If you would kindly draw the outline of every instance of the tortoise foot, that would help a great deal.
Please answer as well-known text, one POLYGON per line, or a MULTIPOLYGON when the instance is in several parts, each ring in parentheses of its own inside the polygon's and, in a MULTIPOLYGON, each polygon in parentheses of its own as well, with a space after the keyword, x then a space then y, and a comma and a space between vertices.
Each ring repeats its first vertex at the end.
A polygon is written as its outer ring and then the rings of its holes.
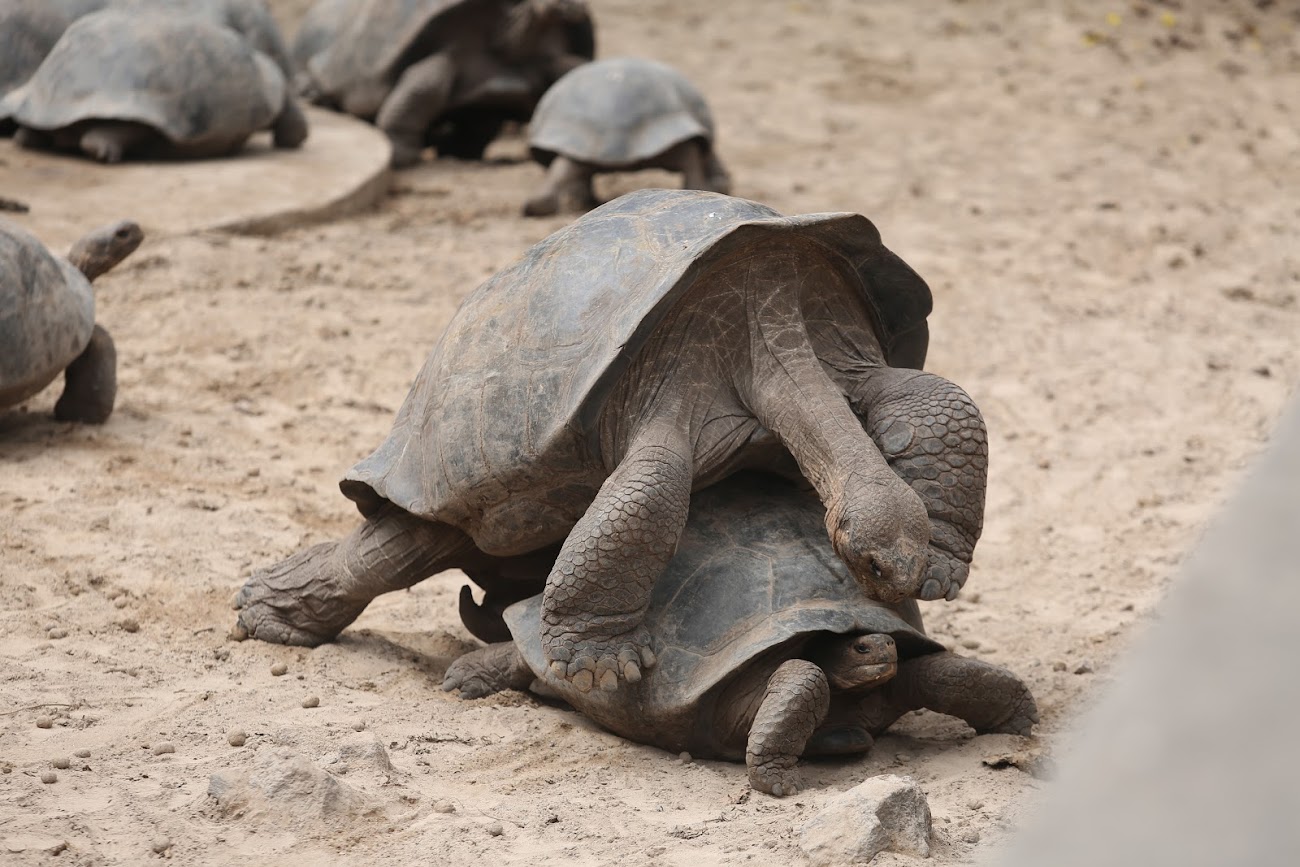
POLYGON ((798 778, 795 770, 796 758, 786 756, 780 756, 768 761, 750 764, 748 774, 751 787, 758 791, 778 797, 787 797, 795 795, 799 792, 798 778))
POLYGON ((522 658, 513 642, 507 641, 472 651, 456 659, 445 672, 442 688, 445 692, 457 691, 461 699, 473 699, 480 698, 510 689, 525 689, 533 678, 532 672, 522 658))
POLYGON ((1040 721, 1035 700, 1026 687, 1022 685, 1023 693, 1010 705, 1008 715, 1003 721, 989 727, 976 729, 981 734, 990 733, 1009 734, 1028 736, 1032 733, 1032 727, 1040 721))
POLYGON ((556 678, 567 681, 580 691, 587 692, 596 687, 609 691, 617 690, 622 683, 634 684, 642 680, 642 668, 650 668, 656 663, 649 634, 644 628, 638 627, 626 632, 604 637, 594 636, 591 631, 543 633, 543 648, 547 658, 551 660, 550 671, 556 678))
POLYGON ((940 552, 931 546, 929 551, 931 563, 927 575, 917 595, 922 600, 935 600, 944 599, 951 601, 957 597, 969 575, 969 566, 944 552, 940 552))
POLYGON ((230 637, 240 640, 251 638, 278 644, 313 647, 330 641, 359 616, 370 600, 359 601, 346 595, 344 579, 335 557, 338 542, 328 542, 303 550, 275 566, 252 573, 236 596, 233 607, 240 612, 230 637))
POLYGON ((423 143, 415 144, 402 141, 390 137, 391 147, 390 166, 394 169, 410 168, 420 163, 423 151, 423 143))

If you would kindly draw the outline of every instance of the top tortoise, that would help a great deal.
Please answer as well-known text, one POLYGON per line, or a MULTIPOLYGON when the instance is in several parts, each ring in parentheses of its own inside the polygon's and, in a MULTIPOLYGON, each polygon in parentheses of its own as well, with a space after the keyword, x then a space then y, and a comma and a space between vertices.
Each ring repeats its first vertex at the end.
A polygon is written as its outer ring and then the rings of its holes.
POLYGON ((394 167, 416 164, 425 145, 433 144, 449 155, 478 158, 505 120, 527 121, 541 95, 559 76, 594 56, 594 34, 590 16, 584 0, 316 0, 295 40, 292 53, 304 70, 299 82, 301 93, 310 100, 376 123, 391 138, 394 167))
POLYGON ((982 418, 962 389, 918 369, 924 361, 931 296, 925 282, 883 245, 871 221, 846 212, 787 217, 757 203, 708 192, 647 190, 617 198, 549 237, 469 295, 427 359, 384 444, 350 472, 340 486, 366 519, 346 540, 317 545, 250 577, 234 602, 241 611, 234 635, 309 646, 331 639, 381 593, 406 587, 446 568, 491 569, 491 563, 561 544, 542 599, 543 647, 557 674, 586 689, 637 681, 656 658, 641 620, 653 584, 672 554, 684 525, 691 492, 746 467, 803 474, 821 496, 832 546, 856 580, 882 600, 952 597, 962 584, 979 529, 986 461, 982 418), (881 448, 914 463, 919 475, 910 486, 887 463, 881 448), (924 503, 942 493, 949 504, 933 535, 924 503))

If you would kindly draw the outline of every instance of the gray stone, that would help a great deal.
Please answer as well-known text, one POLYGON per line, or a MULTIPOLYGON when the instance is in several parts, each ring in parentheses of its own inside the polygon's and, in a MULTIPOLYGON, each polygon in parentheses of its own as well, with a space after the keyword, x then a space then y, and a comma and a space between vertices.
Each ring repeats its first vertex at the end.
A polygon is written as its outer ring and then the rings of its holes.
POLYGON ((813 819, 804 824, 800 831, 800 846, 815 867, 866 863, 885 850, 928 858, 930 852, 931 814, 925 795, 911 778, 895 775, 882 775, 868 780, 844 793, 829 800, 813 819))
POLYGON ((276 824, 302 825, 360 815, 369 811, 370 805, 360 793, 304 756, 288 750, 272 750, 252 772, 222 772, 210 776, 208 794, 227 816, 243 816, 276 824))

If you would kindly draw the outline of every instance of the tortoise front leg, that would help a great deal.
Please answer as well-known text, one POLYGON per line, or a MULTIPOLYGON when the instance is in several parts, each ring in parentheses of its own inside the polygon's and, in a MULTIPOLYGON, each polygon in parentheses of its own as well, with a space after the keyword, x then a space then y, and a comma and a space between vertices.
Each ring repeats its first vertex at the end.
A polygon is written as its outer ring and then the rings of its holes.
POLYGON ((331 640, 362 613, 371 600, 384 593, 407 588, 438 572, 472 558, 477 550, 469 536, 449 525, 428 522, 388 503, 341 541, 319 544, 303 550, 280 563, 252 574, 236 596, 233 607, 240 612, 231 636, 240 640, 250 637, 274 643, 314 647, 331 640))
POLYGON ((112 122, 104 121, 90 127, 79 137, 78 146, 83 153, 100 162, 107 163, 118 163, 128 156, 139 152, 154 140, 158 134, 150 128, 142 124, 130 122, 112 122))
POLYGON ((963 719, 978 733, 1002 733, 1028 735, 1038 719, 1036 704, 1027 686, 1013 673, 1002 667, 948 653, 935 653, 900 662, 898 674, 888 683, 864 696, 858 708, 858 718, 865 729, 877 736, 904 714, 912 710, 924 708, 963 719))
POLYGON ((96 324, 86 349, 65 369, 65 388, 55 406, 54 413, 57 420, 99 424, 105 422, 111 414, 115 403, 116 385, 116 357, 115 346, 108 332, 96 324))
POLYGON ((504 641, 466 653, 454 661, 446 670, 442 686, 443 691, 457 691, 461 699, 477 699, 509 689, 526 690, 534 679, 534 674, 525 661, 514 641, 504 641))
POLYGON ((272 127, 273 145, 280 149, 297 149, 308 138, 309 130, 307 119, 297 100, 291 94, 286 93, 283 106, 272 127))
POLYGON ((523 209, 524 216, 549 216, 563 211, 584 212, 595 206, 595 197, 592 185, 593 172, 590 167, 562 155, 557 154, 549 165, 542 189, 526 202, 523 209))
POLYGON ((772 675, 750 731, 746 752, 746 761, 751 787, 778 797, 796 794, 798 790, 794 769, 809 739, 827 716, 830 704, 830 687, 826 674, 815 664, 805 660, 796 659, 784 662, 772 675))
POLYGON ((641 668, 655 664, 650 637, 641 624, 653 586, 674 553, 687 518, 693 471, 691 450, 684 433, 669 420, 639 434, 614 472, 608 477, 588 509, 569 534, 548 577, 542 603, 542 647, 553 674, 585 692, 597 685, 606 690, 618 689, 620 678, 634 684, 641 679, 641 668))
POLYGON ((376 125, 389 136, 392 146, 391 165, 395 168, 409 167, 417 163, 424 148, 427 131, 444 110, 451 95, 455 79, 455 70, 452 58, 443 52, 429 56, 407 68, 383 103, 376 117, 376 125))

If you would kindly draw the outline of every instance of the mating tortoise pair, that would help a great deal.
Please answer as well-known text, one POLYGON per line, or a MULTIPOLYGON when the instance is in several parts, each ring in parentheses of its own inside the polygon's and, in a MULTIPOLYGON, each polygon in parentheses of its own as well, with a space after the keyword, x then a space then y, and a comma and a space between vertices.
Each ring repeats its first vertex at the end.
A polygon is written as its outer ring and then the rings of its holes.
POLYGON ((825 214, 786 218, 758 204, 709 192, 646 190, 619 198, 554 234, 468 297, 427 360, 386 442, 340 484, 366 519, 347 539, 314 546, 250 577, 235 601, 240 611, 235 634, 306 646, 328 641, 356 618, 375 595, 411 586, 444 568, 461 568, 486 586, 489 613, 520 598, 493 585, 511 559, 543 551, 551 562, 540 606, 540 647, 553 673, 581 690, 638 682, 657 658, 644 620, 651 593, 681 539, 691 494, 747 467, 808 479, 823 504, 830 545, 858 584, 877 600, 953 598, 961 588, 981 526, 987 462, 983 423, 976 408, 957 385, 919 370, 925 359, 931 296, 923 280, 882 244, 875 226, 857 214, 825 214))
POLYGON ((425 147, 432 146, 442 155, 477 159, 507 121, 527 122, 542 94, 559 76, 594 57, 594 32, 589 12, 583 0, 319 0, 306 15, 294 41, 293 54, 302 69, 298 89, 309 100, 373 122, 390 137, 394 167, 416 164, 425 147))

